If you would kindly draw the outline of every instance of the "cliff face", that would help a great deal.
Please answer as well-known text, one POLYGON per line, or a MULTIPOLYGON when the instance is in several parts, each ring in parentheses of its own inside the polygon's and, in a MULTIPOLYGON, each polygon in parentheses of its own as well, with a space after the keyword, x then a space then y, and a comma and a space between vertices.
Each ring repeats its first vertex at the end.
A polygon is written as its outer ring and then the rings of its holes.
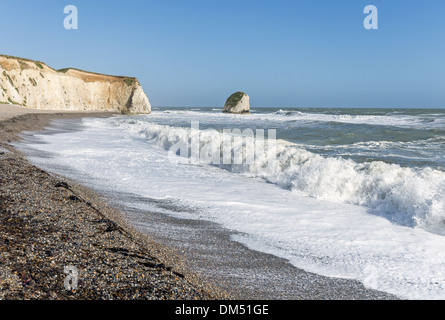
POLYGON ((0 103, 13 103, 32 109, 78 111, 106 111, 119 112, 125 114, 151 113, 151 108, 149 101, 140 84, 136 78, 111 76, 98 74, 74 69, 55 70, 40 62, 19 58, 4 56, 0 56, 0 103))

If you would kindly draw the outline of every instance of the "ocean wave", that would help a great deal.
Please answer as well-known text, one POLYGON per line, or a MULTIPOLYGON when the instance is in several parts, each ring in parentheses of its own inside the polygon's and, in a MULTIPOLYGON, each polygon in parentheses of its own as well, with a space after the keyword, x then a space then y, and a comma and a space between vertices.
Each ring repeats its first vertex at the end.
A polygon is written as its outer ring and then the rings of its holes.
POLYGON ((313 145, 308 145, 302 144, 302 146, 313 149, 328 150, 351 149, 377 150, 381 151, 387 149, 400 149, 425 150, 425 146, 430 150, 437 150, 445 148, 445 136, 435 136, 435 137, 424 139, 408 141, 388 141, 384 140, 378 141, 365 141, 357 142, 352 144, 340 145, 323 145, 319 146, 313 145))
POLYGON ((281 110, 268 114, 257 115, 265 119, 283 121, 288 121, 333 122, 355 124, 364 124, 384 126, 405 127, 410 127, 426 129, 443 129, 445 125, 445 119, 442 114, 434 115, 421 114, 419 115, 408 115, 393 113, 378 115, 362 115, 344 114, 322 113, 304 112, 293 110, 281 110))
MULTIPOLYGON (((264 112, 253 112, 247 117, 235 114, 224 114, 217 109, 212 109, 211 113, 213 119, 225 119, 240 120, 250 122, 254 122, 259 121, 268 123, 272 122, 283 123, 312 123, 316 122, 325 123, 356 124, 362 124, 380 126, 387 126, 405 128, 409 128, 435 130, 443 131, 445 127, 445 116, 441 115, 437 116, 424 114, 414 115, 392 113, 388 114, 347 114, 321 113, 306 111, 279 109, 281 110, 266 113, 264 112)), ((208 117, 209 113, 198 109, 194 110, 177 110, 170 109, 161 111, 152 111, 152 117, 163 117, 167 114, 175 114, 190 118, 208 117)))
POLYGON ((276 115, 291 116, 293 116, 291 115, 301 116, 305 114, 299 111, 283 110, 281 109, 273 113, 274 114, 276 115))
MULTIPOLYGON (((135 121, 119 120, 116 125, 167 150, 182 142, 188 147, 185 157, 191 158, 199 154, 199 158, 194 161, 202 163, 202 154, 212 154, 212 158, 206 157, 204 163, 213 165, 232 172, 263 179, 280 187, 298 192, 314 198, 364 206, 370 209, 371 213, 383 216, 395 223, 411 227, 419 227, 434 233, 445 234, 445 173, 431 168, 405 168, 395 164, 389 164, 379 161, 360 163, 337 157, 325 157, 308 151, 300 146, 287 142, 278 140, 273 144, 264 143, 264 148, 257 148, 263 141, 254 138, 250 140, 242 139, 235 134, 222 133, 215 130, 194 130, 190 128, 165 126, 140 120, 135 121), (232 162, 224 164, 223 158, 224 142, 228 134, 231 141, 230 148, 232 162), (245 159, 254 154, 254 161, 250 163, 245 162, 234 164, 234 154, 243 154, 245 159), (199 135, 199 153, 191 151, 191 141, 199 135)), ((442 142, 442 138, 432 140, 442 142)))

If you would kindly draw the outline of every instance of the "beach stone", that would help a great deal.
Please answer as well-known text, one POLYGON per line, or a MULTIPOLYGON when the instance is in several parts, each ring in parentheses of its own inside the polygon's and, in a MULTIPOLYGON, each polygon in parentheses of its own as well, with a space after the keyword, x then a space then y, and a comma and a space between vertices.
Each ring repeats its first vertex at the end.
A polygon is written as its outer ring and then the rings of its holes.
POLYGON ((230 96, 227 100, 224 107, 223 112, 226 113, 242 114, 246 113, 250 113, 250 99, 249 97, 246 93, 239 91, 230 96))

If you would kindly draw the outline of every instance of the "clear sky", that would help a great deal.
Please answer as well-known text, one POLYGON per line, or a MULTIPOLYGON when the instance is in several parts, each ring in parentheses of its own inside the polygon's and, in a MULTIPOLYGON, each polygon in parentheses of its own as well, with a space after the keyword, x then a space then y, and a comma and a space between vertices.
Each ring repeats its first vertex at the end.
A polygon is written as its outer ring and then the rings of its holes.
POLYGON ((231 93, 241 90, 249 94, 252 107, 445 107, 445 0, 439 0, 229 0, 127 0, 123 1, 97 0, 0 0, 0 53, 43 61, 53 68, 73 67, 103 73, 138 77, 153 106, 222 106, 231 93), (78 8, 79 30, 66 30, 62 24, 66 15, 62 12, 66 5, 74 5, 78 8), (379 30, 366 30, 362 24, 366 16, 363 12, 366 5, 375 5, 378 9, 379 30))

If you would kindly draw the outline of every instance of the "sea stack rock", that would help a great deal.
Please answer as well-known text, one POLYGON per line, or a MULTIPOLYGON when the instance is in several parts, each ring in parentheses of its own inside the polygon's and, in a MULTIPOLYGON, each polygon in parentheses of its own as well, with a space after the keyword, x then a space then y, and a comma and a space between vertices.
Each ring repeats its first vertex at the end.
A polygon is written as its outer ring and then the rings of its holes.
POLYGON ((103 111, 118 112, 124 114, 147 114, 151 112, 151 105, 138 80, 132 77, 106 75, 70 68, 56 70, 51 68, 42 62, 21 58, 0 55, 0 103, 7 103, 19 105, 32 109, 71 111, 103 111))
POLYGON ((241 114, 250 113, 250 99, 248 95, 245 93, 240 91, 231 95, 227 100, 224 107, 223 111, 224 113, 228 113, 241 114))

